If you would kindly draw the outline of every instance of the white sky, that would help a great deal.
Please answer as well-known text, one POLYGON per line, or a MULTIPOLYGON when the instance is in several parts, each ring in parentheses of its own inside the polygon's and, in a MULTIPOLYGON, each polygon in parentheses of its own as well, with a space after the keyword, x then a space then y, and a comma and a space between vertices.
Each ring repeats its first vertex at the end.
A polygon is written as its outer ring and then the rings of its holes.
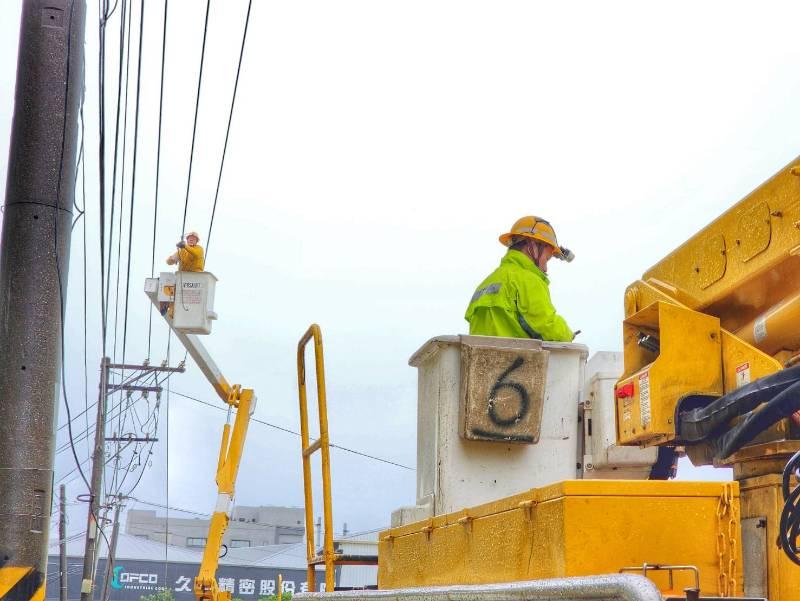
MULTIPOLYGON (((207 269, 219 276, 216 305, 220 318, 206 344, 230 380, 257 389, 258 418, 297 430, 295 342, 311 322, 320 322, 325 335, 331 435, 335 442, 408 465, 415 465, 416 372, 405 363, 413 351, 434 335, 466 332, 463 314, 474 287, 498 262, 504 251, 496 239, 519 215, 537 214, 548 218, 578 258, 571 264, 550 264, 554 303, 592 350, 620 350, 623 288, 664 255, 799 154, 800 48, 796 30, 798 3, 690 2, 656 3, 413 1, 269 2, 255 1, 207 269)), ((180 232, 205 2, 170 2, 157 251, 159 265, 172 250, 180 232)), ((173 395, 170 404, 168 454, 163 416, 160 442, 136 494, 139 498, 209 512, 216 496, 213 478, 223 413, 173 395)), ((207 233, 246 3, 215 0, 212 8, 187 227, 207 233)), ((150 270, 162 3, 150 1, 146 10, 127 361, 146 358, 148 302, 140 290, 150 270)), ((337 528, 366 529, 387 524, 391 509, 414 502, 416 477, 411 472, 333 451, 334 512, 337 528)), ((253 423, 240 474, 236 500, 241 504, 303 504, 299 446, 297 438, 253 423)), ((87 204, 89 251, 89 400, 95 400, 99 351, 97 231, 97 15, 90 11, 87 29, 87 204)), ((78 225, 73 236, 66 369, 70 402, 78 411, 84 406, 82 230, 78 225)), ((8 140, 12 113, 19 3, 6 1, 0 31, 0 140, 8 140)), ((194 365, 171 381, 173 390, 217 402, 194 365)), ((117 12, 108 29, 108 146, 112 146, 117 12)), ((166 326, 156 321, 151 359, 165 358, 166 326)), ((85 507, 73 507, 70 533, 84 529, 85 507)), ((57 479, 74 467, 67 452, 57 456, 57 479)), ((125 226, 127 231, 131 163, 127 164, 125 226)), ((130 102, 128 145, 132 157, 133 106, 130 102)), ((74 479, 68 489, 73 498, 85 489, 74 479)))

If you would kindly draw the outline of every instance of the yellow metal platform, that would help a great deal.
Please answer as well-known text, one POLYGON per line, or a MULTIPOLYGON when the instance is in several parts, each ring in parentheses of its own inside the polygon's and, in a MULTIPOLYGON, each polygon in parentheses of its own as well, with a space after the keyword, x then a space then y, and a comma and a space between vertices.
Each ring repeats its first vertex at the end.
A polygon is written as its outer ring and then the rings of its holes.
MULTIPOLYGON (((483 505, 385 531, 380 536, 378 585, 382 589, 435 585, 492 583, 524 580, 617 573, 624 568, 646 564, 688 565, 697 567, 703 595, 742 596, 741 533, 739 521, 739 490, 736 482, 697 482, 572 480, 536 489, 483 505)), ((673 591, 694 586, 694 575, 686 571, 674 572, 673 591)), ((662 592, 671 592, 667 572, 647 572, 662 592)))

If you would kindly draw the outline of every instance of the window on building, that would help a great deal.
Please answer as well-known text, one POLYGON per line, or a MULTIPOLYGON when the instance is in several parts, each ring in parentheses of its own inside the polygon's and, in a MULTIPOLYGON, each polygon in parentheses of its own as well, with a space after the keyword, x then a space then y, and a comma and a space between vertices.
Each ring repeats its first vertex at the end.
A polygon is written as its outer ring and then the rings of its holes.
POLYGON ((207 539, 202 537, 188 537, 187 540, 186 545, 190 547, 203 547, 206 545, 207 539))
POLYGON ((251 544, 250 540, 235 539, 231 539, 231 547, 234 548, 250 547, 252 545, 251 544))

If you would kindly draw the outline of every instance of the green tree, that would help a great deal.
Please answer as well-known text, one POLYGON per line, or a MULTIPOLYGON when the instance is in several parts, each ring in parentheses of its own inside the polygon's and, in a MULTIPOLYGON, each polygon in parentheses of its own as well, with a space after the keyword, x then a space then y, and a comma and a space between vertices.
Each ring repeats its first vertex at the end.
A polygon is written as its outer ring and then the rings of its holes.
MULTIPOLYGON (((257 601, 277 601, 278 599, 277 594, 271 594, 273 595, 259 597, 257 601)), ((281 601, 292 601, 292 593, 289 591, 285 591, 281 597, 281 601)))
POLYGON ((144 595, 140 596, 140 601, 175 601, 175 599, 172 590, 166 589, 154 593, 149 595, 144 595))

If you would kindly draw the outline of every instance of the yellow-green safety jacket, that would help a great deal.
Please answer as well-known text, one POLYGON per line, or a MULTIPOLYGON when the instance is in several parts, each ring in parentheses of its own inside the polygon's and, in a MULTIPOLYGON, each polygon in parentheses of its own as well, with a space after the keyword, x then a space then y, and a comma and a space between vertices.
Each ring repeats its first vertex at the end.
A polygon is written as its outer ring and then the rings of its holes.
POLYGON ((179 264, 179 271, 196 272, 202 272, 204 269, 204 252, 202 247, 198 245, 192 247, 187 244, 182 248, 178 249, 176 253, 173 254, 171 258, 179 264))
POLYGON ((528 256, 518 250, 509 250, 502 260, 499 267, 477 287, 464 317, 470 323, 470 334, 520 338, 535 338, 544 340, 570 342, 573 338, 573 333, 562 316, 557 314, 552 304, 549 291, 549 279, 528 256))

